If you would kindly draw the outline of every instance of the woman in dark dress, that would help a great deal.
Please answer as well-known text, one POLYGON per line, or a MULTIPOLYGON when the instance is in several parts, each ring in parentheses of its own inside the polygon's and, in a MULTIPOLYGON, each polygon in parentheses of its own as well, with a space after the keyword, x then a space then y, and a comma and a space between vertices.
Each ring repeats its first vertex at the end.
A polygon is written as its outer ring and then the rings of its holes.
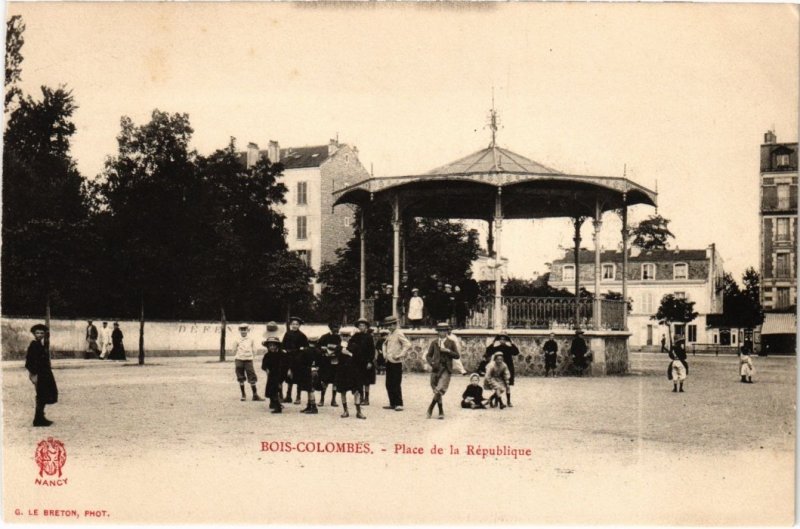
MULTIPOLYGON (((282 346, 288 357, 288 363, 287 367, 288 371, 284 376, 288 386, 286 396, 283 402, 292 403, 291 394, 293 384, 296 384, 295 377, 295 372, 299 373, 301 369, 300 362, 300 352, 309 346, 308 338, 303 332, 299 330, 304 321, 298 317, 291 317, 289 320, 289 327, 283 338, 282 346)), ((294 404, 301 404, 300 394, 301 390, 298 388, 294 404)))
POLYGON ((570 354, 572 357, 573 363, 577 371, 578 376, 582 376, 588 366, 587 361, 587 353, 588 349, 585 341, 582 336, 583 331, 579 330, 576 330, 576 334, 571 344, 570 350, 570 354))
POLYGON ((272 409, 272 413, 282 413, 281 395, 280 395, 286 361, 285 354, 280 348, 281 344, 280 339, 276 336, 270 336, 261 344, 267 347, 267 351, 262 360, 262 369, 268 373, 265 391, 265 394, 269 400, 269 408, 272 409))
POLYGON ((494 339, 492 343, 487 347, 484 358, 488 363, 497 352, 502 353, 504 362, 508 368, 510 377, 508 390, 506 392, 507 402, 507 406, 512 407, 510 392, 510 386, 514 385, 515 376, 514 357, 520 354, 519 349, 513 344, 509 335, 505 334, 499 334, 494 339))
POLYGON ((44 324, 36 324, 30 329, 35 338, 29 345, 26 356, 25 367, 29 373, 29 378, 36 388, 35 414, 32 426, 39 427, 47 427, 54 423, 45 418, 44 411, 46 404, 55 404, 58 400, 58 390, 54 377, 48 352, 44 345, 45 336, 49 329, 44 324))
POLYGON ((366 419, 361 410, 362 400, 362 391, 367 379, 367 370, 374 365, 375 351, 374 342, 371 335, 367 332, 369 327, 369 321, 362 318, 357 321, 358 331, 350 338, 346 349, 342 350, 339 360, 336 378, 336 384, 337 390, 340 394, 343 408, 342 418, 349 417, 346 396, 347 391, 352 391, 354 398, 354 402, 357 412, 356 417, 360 419, 366 419))
POLYGON ((114 321, 113 328, 111 337, 112 341, 112 349, 108 358, 111 360, 126 360, 126 355, 123 343, 123 334, 119 327, 118 323, 114 321))

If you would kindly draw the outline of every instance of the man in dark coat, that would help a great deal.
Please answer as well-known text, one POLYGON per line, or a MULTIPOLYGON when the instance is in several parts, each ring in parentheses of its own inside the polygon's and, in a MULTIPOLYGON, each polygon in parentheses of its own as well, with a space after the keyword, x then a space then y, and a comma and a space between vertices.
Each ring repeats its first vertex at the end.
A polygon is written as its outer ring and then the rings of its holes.
POLYGON ((318 371, 321 391, 319 406, 323 406, 328 385, 333 385, 330 406, 338 406, 336 399, 336 388, 335 384, 336 372, 338 365, 338 359, 341 348, 342 337, 339 333, 341 327, 339 323, 335 322, 330 322, 328 326, 330 332, 323 334, 318 340, 317 344, 321 353, 319 372, 318 371))
MULTIPOLYGON (((291 403, 292 386, 298 383, 295 379, 295 375, 301 373, 301 352, 309 346, 308 338, 303 332, 299 330, 304 321, 298 317, 290 317, 288 325, 288 329, 283 338, 282 346, 288 357, 288 364, 287 391, 284 402, 291 403)), ((301 392, 299 385, 298 387, 294 404, 301 404, 301 399, 300 394, 301 392)))
POLYGON ((97 328, 90 319, 87 323, 86 333, 87 351, 88 354, 86 358, 99 358, 100 350, 97 342, 99 335, 97 328))
POLYGON ((512 343, 510 336, 504 333, 496 336, 491 344, 487 348, 484 356, 487 362, 491 360, 495 353, 499 352, 503 355, 503 359, 509 371, 509 386, 506 390, 507 405, 513 408, 510 397, 510 386, 514 385, 515 378, 514 357, 520 354, 519 350, 516 345, 512 343))
POLYGON ((269 400, 269 408, 272 409, 272 413, 282 413, 283 407, 281 403, 281 387, 285 370, 286 356, 285 352, 280 349, 281 344, 280 339, 276 336, 270 336, 261 344, 267 347, 267 351, 262 359, 262 369, 268 373, 265 391, 265 394, 269 400))
POLYGON ((36 324, 30 329, 34 337, 29 346, 27 352, 25 366, 29 373, 29 377, 36 390, 35 416, 33 422, 33 427, 47 427, 54 423, 45 418, 44 410, 47 404, 55 404, 58 400, 58 391, 52 370, 49 354, 44 344, 45 337, 49 329, 44 324, 36 324))
POLYGON ((586 355, 588 350, 587 345, 583 337, 583 330, 576 330, 576 334, 572 341, 570 349, 570 355, 572 356, 573 362, 576 368, 578 376, 582 376, 587 367, 587 359, 586 355))
POLYGON ((553 376, 556 376, 555 369, 556 370, 558 346, 554 338, 554 333, 551 332, 548 339, 543 346, 544 357, 545 377, 552 371, 553 376))

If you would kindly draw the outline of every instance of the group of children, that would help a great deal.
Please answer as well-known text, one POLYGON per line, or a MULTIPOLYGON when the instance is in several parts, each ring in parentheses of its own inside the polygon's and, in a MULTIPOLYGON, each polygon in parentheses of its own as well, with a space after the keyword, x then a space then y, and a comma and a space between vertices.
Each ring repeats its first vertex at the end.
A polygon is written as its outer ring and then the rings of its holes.
MULTIPOLYGON (((669 350, 670 362, 667 369, 667 377, 673 384, 672 392, 680 393, 684 391, 684 383, 687 377, 689 369, 685 344, 685 338, 681 336, 675 342, 669 350)), ((755 372, 754 364, 752 360, 753 348, 752 340, 746 339, 738 352, 740 383, 753 383, 752 377, 755 372)))

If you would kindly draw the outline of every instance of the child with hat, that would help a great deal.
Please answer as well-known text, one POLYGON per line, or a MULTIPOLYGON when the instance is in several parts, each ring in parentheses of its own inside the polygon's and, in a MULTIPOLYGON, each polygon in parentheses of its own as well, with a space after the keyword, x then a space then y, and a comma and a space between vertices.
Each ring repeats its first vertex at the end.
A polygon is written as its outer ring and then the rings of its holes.
POLYGON ((476 373, 470 374, 470 376, 468 385, 462 395, 461 407, 468 409, 486 409, 486 402, 483 396, 483 390, 480 384, 480 375, 476 373))
POLYGON ((246 394, 244 385, 246 380, 250 384, 252 392, 252 401, 259 401, 264 400, 258 395, 256 386, 257 378, 253 365, 256 349, 255 340, 249 335, 249 325, 244 323, 239 326, 240 337, 234 340, 232 348, 235 364, 235 371, 241 394, 241 401, 246 401, 246 394))
POLYGON ((329 332, 324 334, 318 339, 317 344, 321 352, 320 364, 318 374, 321 393, 319 406, 324 406, 326 390, 329 385, 332 386, 330 406, 338 406, 336 399, 336 388, 335 384, 336 370, 338 366, 338 357, 342 347, 342 337, 339 333, 341 327, 339 323, 333 321, 328 324, 329 332))
POLYGON ((262 359, 262 370, 267 371, 267 379, 265 391, 265 395, 269 400, 269 407, 273 413, 282 413, 281 395, 280 394, 286 360, 285 352, 280 349, 281 342, 277 336, 271 335, 261 344, 267 347, 267 351, 262 359))
POLYGON ((430 383, 433 393, 433 398, 427 410, 427 417, 431 418, 434 406, 438 407, 439 419, 444 419, 443 405, 442 398, 448 389, 453 369, 453 360, 460 358, 457 346, 453 340, 447 336, 451 327, 446 323, 440 323, 436 325, 437 338, 432 341, 426 355, 426 360, 432 369, 430 383))
POLYGON ((367 370, 371 368, 374 361, 375 351, 373 338, 368 332, 369 320, 362 318, 356 321, 358 330, 349 340, 346 348, 341 351, 336 379, 336 387, 340 395, 343 409, 342 418, 349 417, 346 394, 349 390, 353 393, 356 410, 356 417, 360 419, 366 419, 361 410, 362 402, 362 392, 367 376, 367 370))
MULTIPOLYGON (((307 336, 300 330, 300 326, 305 322, 299 317, 294 316, 289 318, 288 325, 288 329, 283 338, 282 346, 288 356, 288 371, 286 379, 287 385, 287 393, 284 402, 288 403, 292 402, 291 394, 293 384, 296 384, 295 375, 300 373, 301 369, 300 359, 300 352, 309 347, 309 342, 307 336)), ((301 400, 300 394, 301 392, 298 385, 296 397, 294 404, 300 404, 301 400)))
POLYGON ((491 407, 499 406, 501 409, 505 408, 502 397, 504 393, 508 390, 510 378, 510 373, 508 368, 504 361, 503 353, 499 351, 492 356, 492 361, 487 365, 486 374, 484 380, 484 388, 494 392, 488 401, 491 407))
POLYGON ((49 354, 45 344, 45 338, 49 330, 47 326, 42 324, 35 324, 30 330, 34 337, 29 345, 26 356, 25 367, 29 373, 29 378, 34 385, 36 391, 35 412, 33 423, 33 427, 47 427, 54 423, 45 418, 44 411, 46 404, 55 404, 58 400, 58 391, 52 370, 49 354))

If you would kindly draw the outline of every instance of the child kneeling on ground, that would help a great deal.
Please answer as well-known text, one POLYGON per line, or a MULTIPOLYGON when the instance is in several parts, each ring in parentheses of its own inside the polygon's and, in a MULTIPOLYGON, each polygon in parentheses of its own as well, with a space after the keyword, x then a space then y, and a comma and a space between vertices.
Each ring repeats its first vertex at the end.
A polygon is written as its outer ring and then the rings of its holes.
POLYGON ((483 397, 483 390, 480 384, 480 377, 477 373, 473 373, 470 377, 468 385, 462 395, 461 407, 468 409, 486 409, 486 401, 483 397))

